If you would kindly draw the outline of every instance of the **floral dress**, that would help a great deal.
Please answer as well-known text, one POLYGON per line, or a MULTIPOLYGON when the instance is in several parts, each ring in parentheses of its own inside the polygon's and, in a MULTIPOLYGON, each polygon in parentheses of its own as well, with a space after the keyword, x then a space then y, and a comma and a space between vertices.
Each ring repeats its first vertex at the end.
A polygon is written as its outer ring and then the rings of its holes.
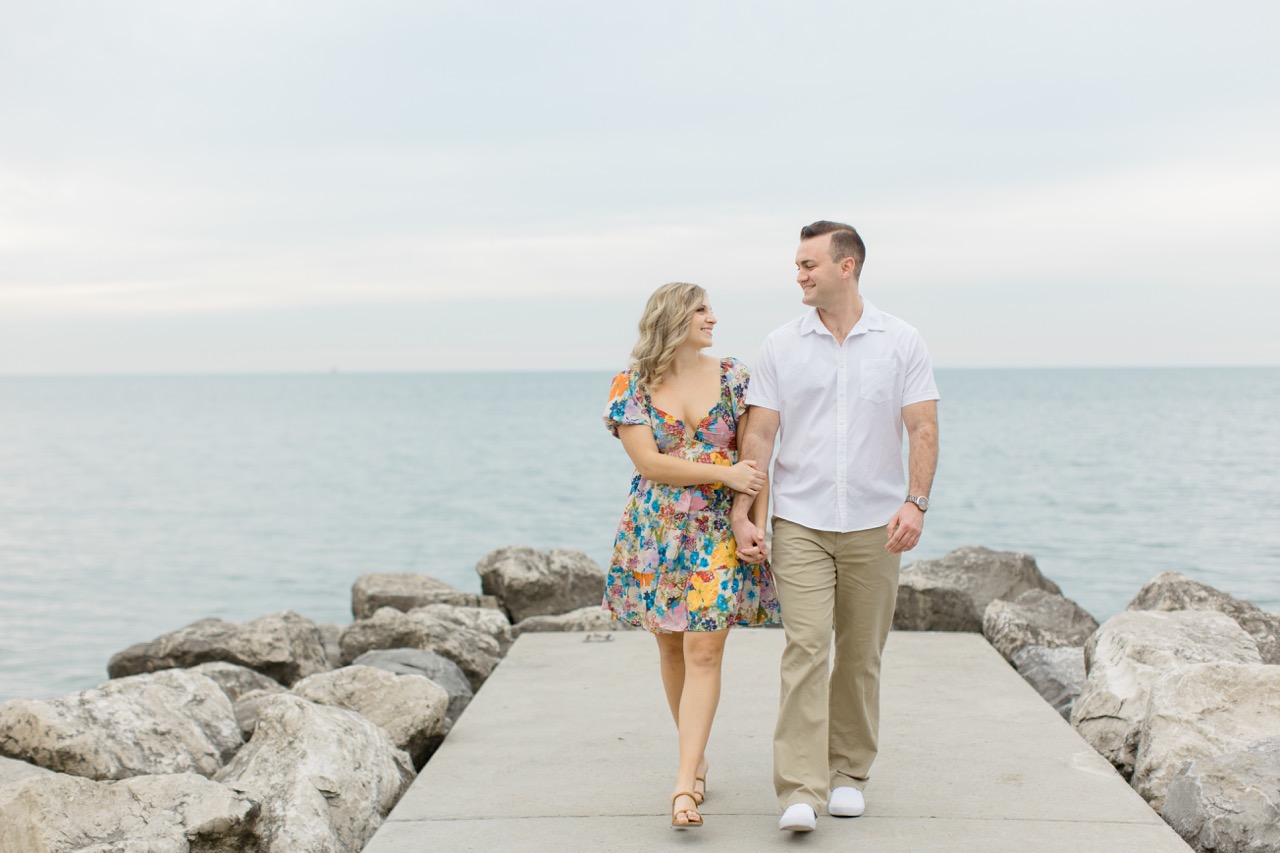
MULTIPOLYGON (((650 481, 636 473, 618 530, 602 606, 617 619, 654 632, 716 631, 738 624, 766 624, 779 622, 779 608, 769 567, 739 563, 729 517, 734 491, 720 483, 681 487, 650 481)), ((737 461, 736 424, 743 412, 749 375, 744 364, 732 358, 721 360, 721 397, 701 421, 691 426, 653 406, 633 369, 615 377, 603 421, 616 438, 620 425, 646 425, 652 427, 656 444, 662 453, 696 462, 730 466, 737 461)))

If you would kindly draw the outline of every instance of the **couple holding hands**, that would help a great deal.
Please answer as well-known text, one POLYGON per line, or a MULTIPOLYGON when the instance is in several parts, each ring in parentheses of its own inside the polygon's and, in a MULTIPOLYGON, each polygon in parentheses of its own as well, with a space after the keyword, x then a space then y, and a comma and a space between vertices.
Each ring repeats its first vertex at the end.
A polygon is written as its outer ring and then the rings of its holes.
POLYGON ((721 658, 730 626, 782 623, 786 635, 772 763, 783 831, 813 831, 821 805, 833 816, 855 817, 866 808, 862 792, 877 752, 880 661, 894 612, 901 554, 918 544, 937 460, 936 388, 928 351, 916 329, 874 307, 858 291, 866 249, 855 229, 842 223, 819 221, 803 228, 795 265, 806 313, 768 335, 751 376, 742 362, 705 355, 716 320, 703 288, 680 282, 661 286, 647 301, 630 367, 614 379, 604 420, 637 467, 609 570, 603 606, 616 618, 655 633, 663 685, 678 731, 679 761, 672 798, 672 826, 700 828, 707 770, 705 752, 720 692, 721 658), (772 546, 764 537, 771 489, 773 504, 772 546), (909 477, 903 474, 902 449, 904 426, 909 442, 909 477), (777 439, 772 484, 767 475, 777 439))

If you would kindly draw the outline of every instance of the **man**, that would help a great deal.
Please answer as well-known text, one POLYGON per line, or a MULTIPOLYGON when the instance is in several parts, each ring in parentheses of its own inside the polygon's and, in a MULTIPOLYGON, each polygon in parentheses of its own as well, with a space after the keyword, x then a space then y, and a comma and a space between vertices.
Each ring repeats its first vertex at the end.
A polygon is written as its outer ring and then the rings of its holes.
MULTIPOLYGON (((853 817, 864 813, 863 789, 877 753, 880 659, 894 613, 901 554, 918 544, 937 461, 937 393, 928 352, 916 329, 874 307, 858 290, 866 248, 853 227, 821 220, 803 228, 795 265, 807 313, 771 333, 764 343, 746 395, 751 414, 745 435, 739 437, 741 456, 766 467, 779 437, 773 481, 773 569, 787 639, 781 665, 781 698, 774 742, 774 783, 782 813, 779 829, 805 832, 816 828, 816 808, 825 801, 829 815, 853 817), (909 483, 902 472, 903 425, 909 437, 909 483), (830 665, 833 630, 836 648, 830 665)), ((750 496, 737 496, 731 517, 741 559, 757 563, 767 555, 764 532, 749 520, 750 496)))

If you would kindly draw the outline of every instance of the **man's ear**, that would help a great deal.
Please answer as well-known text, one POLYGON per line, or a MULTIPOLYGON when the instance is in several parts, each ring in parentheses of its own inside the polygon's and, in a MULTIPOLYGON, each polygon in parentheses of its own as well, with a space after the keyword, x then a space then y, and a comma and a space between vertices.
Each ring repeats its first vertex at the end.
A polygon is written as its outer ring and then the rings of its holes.
POLYGON ((841 277, 856 278, 856 259, 851 256, 847 256, 841 260, 840 265, 841 277))

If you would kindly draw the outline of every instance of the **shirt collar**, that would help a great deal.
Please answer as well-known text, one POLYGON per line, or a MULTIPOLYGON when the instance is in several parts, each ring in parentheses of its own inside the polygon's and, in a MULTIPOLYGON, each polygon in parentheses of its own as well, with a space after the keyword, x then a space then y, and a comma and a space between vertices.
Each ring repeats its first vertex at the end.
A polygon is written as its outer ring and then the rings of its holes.
MULTIPOLYGON (((862 315, 849 334, 849 337, 871 331, 885 331, 887 327, 885 315, 868 300, 863 296, 863 310, 862 315)), ((822 322, 817 308, 809 308, 806 314, 802 316, 800 328, 802 334, 816 333, 833 337, 822 322)))

